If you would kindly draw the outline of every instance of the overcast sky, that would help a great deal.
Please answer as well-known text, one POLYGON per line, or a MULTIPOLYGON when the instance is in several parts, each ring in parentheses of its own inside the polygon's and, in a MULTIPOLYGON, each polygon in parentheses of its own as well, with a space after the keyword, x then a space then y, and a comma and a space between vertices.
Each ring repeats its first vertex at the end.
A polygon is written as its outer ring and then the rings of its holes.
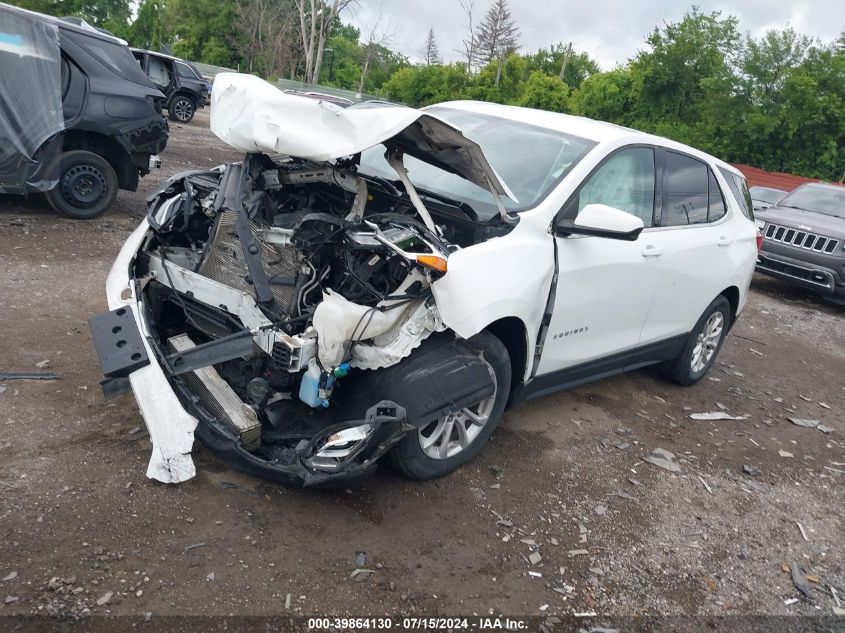
MULTIPOLYGON (((606 69, 627 61, 642 47, 645 37, 656 25, 679 20, 691 5, 673 0, 659 0, 644 3, 633 0, 508 0, 512 14, 521 32, 521 52, 532 52, 557 42, 572 42, 576 51, 586 51, 606 69)), ((398 32, 390 47, 416 60, 420 59, 428 28, 434 29, 441 56, 447 61, 459 60, 457 50, 466 32, 466 19, 457 0, 361 0, 361 4, 343 17, 360 28, 364 39, 378 17, 380 6, 383 14, 382 20, 398 32)), ((740 31, 759 36, 769 29, 790 25, 798 31, 828 41, 834 40, 845 28, 845 5, 842 0, 726 0, 719 2, 697 0, 696 4, 705 12, 719 10, 738 17, 740 31)), ((475 0, 475 12, 479 19, 491 4, 493 0, 475 0)))

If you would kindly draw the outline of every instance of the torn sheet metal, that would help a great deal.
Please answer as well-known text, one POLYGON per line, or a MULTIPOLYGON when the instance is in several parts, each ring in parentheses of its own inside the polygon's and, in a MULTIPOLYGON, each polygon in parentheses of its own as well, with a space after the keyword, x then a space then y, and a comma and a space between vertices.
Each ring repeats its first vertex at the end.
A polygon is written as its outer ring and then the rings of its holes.
POLYGON ((211 130, 226 143, 242 151, 284 155, 315 161, 326 161, 353 155, 389 140, 405 153, 460 175, 476 185, 486 188, 491 184, 498 195, 514 197, 487 160, 478 144, 465 137, 459 129, 431 114, 403 106, 392 106, 342 109, 332 104, 285 93, 255 76, 235 73, 221 73, 216 76, 211 105, 211 130))
POLYGON ((58 27, 39 14, 0 4, 0 70, 3 79, 0 83, 0 193, 23 193, 27 191, 51 189, 57 183, 61 143, 57 136, 64 128, 61 86, 61 57, 58 27))
MULTIPOLYGON (((195 476, 196 471, 191 455, 197 419, 186 412, 168 382, 160 366, 155 362, 129 374, 129 380, 146 425, 153 447, 147 471, 147 477, 166 483, 179 483, 195 476)), ((130 236, 124 244, 109 274, 106 286, 109 309, 124 307, 131 309, 149 357, 155 359, 155 354, 147 340, 149 333, 139 311, 143 309, 143 303, 136 303, 135 284, 130 278, 130 266, 149 229, 149 225, 145 219, 130 236)))

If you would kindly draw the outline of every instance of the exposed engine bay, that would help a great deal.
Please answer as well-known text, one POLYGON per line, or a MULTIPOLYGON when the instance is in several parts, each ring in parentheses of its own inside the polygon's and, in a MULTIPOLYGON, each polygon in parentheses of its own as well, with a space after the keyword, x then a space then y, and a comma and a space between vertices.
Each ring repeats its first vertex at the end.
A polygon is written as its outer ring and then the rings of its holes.
POLYGON ((507 212, 500 197, 514 198, 475 142, 438 116, 411 108, 364 104, 346 109, 285 94, 252 75, 218 74, 211 106, 211 131, 244 154, 243 161, 173 176, 148 198, 148 216, 123 246, 106 283, 111 311, 89 319, 104 375, 103 390, 108 398, 133 389, 154 448, 146 474, 162 482, 183 482, 196 474, 190 454, 195 435, 236 468, 273 480, 310 484, 370 472, 378 459, 413 431, 415 452, 441 438, 435 448, 444 459, 480 432, 498 398, 496 373, 476 337, 494 312, 479 305, 489 296, 490 277, 475 290, 476 270, 492 257, 467 258, 472 249, 513 232, 519 220, 507 212), (468 199, 416 188, 405 165, 406 156, 473 190, 468 199), (449 258, 463 260, 449 276, 449 258), (475 203, 487 205, 484 219, 476 212, 475 203), (379 170, 361 160, 381 160, 379 170))
MULTIPOLYGON (((427 346, 423 367, 414 381, 403 376, 391 382, 389 369, 410 356, 428 338, 445 330, 431 292, 431 285, 447 271, 449 253, 510 230, 507 222, 480 223, 459 206, 429 201, 422 218, 399 180, 395 183, 357 174, 354 157, 331 164, 248 153, 243 162, 176 176, 150 198, 147 221, 151 229, 136 259, 134 276, 142 291, 147 323, 156 339, 159 362, 167 369, 175 388, 223 434, 235 435, 241 448, 262 461, 283 466, 302 459, 317 482, 322 474, 368 466, 405 433, 449 410, 490 394, 489 375, 469 346, 456 346, 454 333, 440 334, 441 344, 427 346), (433 382, 439 398, 418 398, 433 382), (367 441, 380 434, 382 442, 367 441), (377 450, 361 451, 366 444, 377 450)), ((399 148, 389 148, 394 157, 402 157, 399 148)))

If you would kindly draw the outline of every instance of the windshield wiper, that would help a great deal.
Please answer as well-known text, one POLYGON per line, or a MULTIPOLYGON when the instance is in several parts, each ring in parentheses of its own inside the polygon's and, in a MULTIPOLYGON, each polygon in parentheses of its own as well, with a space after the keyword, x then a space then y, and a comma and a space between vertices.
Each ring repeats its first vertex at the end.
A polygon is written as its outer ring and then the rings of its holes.
POLYGON ((776 206, 778 206, 782 208, 790 208, 798 210, 806 211, 810 210, 799 207, 791 205, 786 205, 780 204, 776 206))

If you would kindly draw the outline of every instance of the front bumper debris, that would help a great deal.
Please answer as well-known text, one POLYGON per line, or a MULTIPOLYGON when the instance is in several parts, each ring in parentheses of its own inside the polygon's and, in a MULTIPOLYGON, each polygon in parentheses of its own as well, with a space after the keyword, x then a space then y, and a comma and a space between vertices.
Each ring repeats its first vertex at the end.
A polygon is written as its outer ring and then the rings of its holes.
POLYGON ((147 477, 166 483, 178 483, 192 478, 196 471, 190 454, 195 432, 209 448, 237 470, 280 483, 309 485, 362 476, 413 427, 407 425, 405 408, 389 401, 382 401, 370 407, 360 419, 348 420, 326 427, 288 455, 269 460, 247 450, 251 446, 217 418, 190 383, 191 372, 180 373, 167 363, 168 355, 150 335, 144 316, 145 307, 140 298, 139 282, 130 277, 130 267, 149 229, 148 223, 144 220, 121 249, 107 280, 107 294, 110 312, 89 319, 96 348, 104 375, 103 388, 107 397, 132 389, 150 435, 153 449, 147 471, 147 477))

